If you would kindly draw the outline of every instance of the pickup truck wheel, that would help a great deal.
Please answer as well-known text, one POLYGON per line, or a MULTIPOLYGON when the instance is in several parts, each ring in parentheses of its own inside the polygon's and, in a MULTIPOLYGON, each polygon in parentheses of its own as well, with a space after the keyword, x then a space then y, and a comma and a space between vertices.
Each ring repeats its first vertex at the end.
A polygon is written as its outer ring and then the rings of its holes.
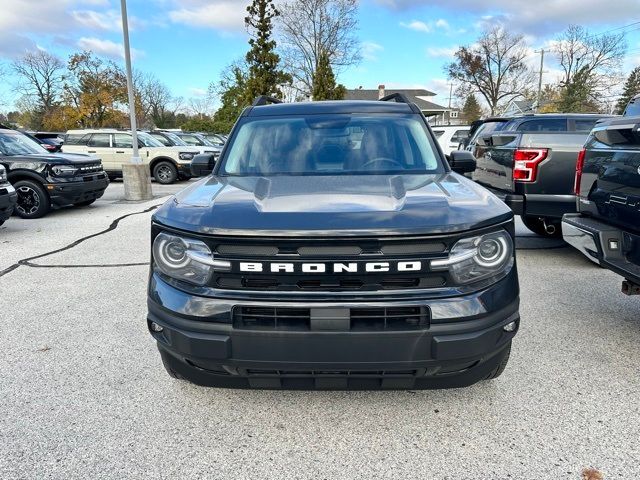
POLYGON ((526 227, 538 235, 549 238, 562 238, 562 233, 561 224, 559 220, 555 219, 529 216, 523 216, 522 220, 526 227))
POLYGON ((153 171, 153 175, 156 181, 161 184, 172 184, 177 180, 178 176, 177 168, 171 163, 167 161, 161 161, 154 166, 153 171))
POLYGON ((15 209, 16 214, 22 218, 27 219, 33 219, 40 218, 47 214, 50 210, 51 206, 49 197, 47 193, 41 185, 31 180, 22 180, 15 183, 14 187, 18 195, 18 200, 15 209))
POLYGON ((84 207, 88 206, 92 204, 96 201, 96 199, 92 199, 92 200, 83 201, 83 202, 74 203, 74 206, 79 207, 84 207))
POLYGON ((510 357, 511 345, 510 341, 507 347, 502 354, 502 358, 500 362, 496 368, 484 379, 487 380, 492 380, 499 377, 503 373, 506 368, 508 361, 510 357))

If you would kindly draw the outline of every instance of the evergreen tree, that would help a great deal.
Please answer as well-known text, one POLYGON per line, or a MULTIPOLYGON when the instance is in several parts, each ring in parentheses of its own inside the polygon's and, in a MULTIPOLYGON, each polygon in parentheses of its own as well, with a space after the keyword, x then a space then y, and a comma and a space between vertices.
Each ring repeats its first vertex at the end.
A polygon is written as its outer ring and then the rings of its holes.
POLYGON ((558 112, 580 113, 593 112, 600 110, 598 106, 590 95, 593 90, 591 74, 587 67, 582 67, 573 77, 570 81, 563 86, 558 104, 558 112))
POLYGON ((292 81, 291 76, 279 69, 280 58, 276 51, 276 42, 272 39, 273 19, 279 16, 279 12, 270 0, 253 0, 251 5, 247 7, 248 15, 245 19, 245 25, 251 36, 249 41, 250 49, 245 56, 248 67, 248 78, 246 84, 244 99, 246 103, 251 103, 256 96, 267 95, 279 98, 283 97, 279 86, 292 81))
POLYGON ((213 124, 214 131, 218 133, 228 133, 231 129, 242 112, 244 108, 251 103, 247 101, 249 97, 245 95, 247 87, 247 75, 242 65, 234 64, 227 68, 217 89, 220 93, 221 106, 214 115, 213 124))
POLYGON ((616 114, 622 114, 630 100, 636 95, 640 94, 640 66, 633 69, 625 83, 621 96, 616 105, 616 114))
POLYGON ((320 55, 317 68, 313 75, 312 81, 313 83, 312 96, 314 101, 329 100, 343 100, 346 93, 346 88, 342 85, 336 85, 336 79, 330 63, 330 59, 327 52, 323 50, 320 55))
POLYGON ((482 116, 482 110, 474 94, 470 94, 466 99, 463 108, 463 112, 466 122, 470 124, 475 121, 480 119, 482 116))

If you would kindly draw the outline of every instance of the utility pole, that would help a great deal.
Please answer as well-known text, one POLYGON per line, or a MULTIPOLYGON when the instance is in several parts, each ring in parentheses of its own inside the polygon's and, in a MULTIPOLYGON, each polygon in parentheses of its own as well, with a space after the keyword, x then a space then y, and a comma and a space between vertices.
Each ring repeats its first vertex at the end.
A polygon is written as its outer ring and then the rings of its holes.
POLYGON ((135 106, 135 94, 133 86, 128 23, 126 0, 121 0, 121 8, 125 59, 129 108, 132 138, 133 155, 129 163, 123 165, 123 180, 126 200, 147 200, 152 198, 152 193, 150 177, 148 166, 143 164, 139 155, 136 117, 135 106))
MULTIPOLYGON (((450 92, 448 100, 448 116, 449 116, 447 124, 449 125, 451 124, 451 108, 452 94, 453 82, 450 82, 450 92)), ((444 123, 444 113, 443 115, 443 125, 444 123)))
POLYGON ((541 56, 540 62, 539 79, 536 104, 534 110, 536 114, 540 106, 541 100, 542 84, 542 80, 544 64, 544 58, 545 50, 541 48, 540 52, 541 56))

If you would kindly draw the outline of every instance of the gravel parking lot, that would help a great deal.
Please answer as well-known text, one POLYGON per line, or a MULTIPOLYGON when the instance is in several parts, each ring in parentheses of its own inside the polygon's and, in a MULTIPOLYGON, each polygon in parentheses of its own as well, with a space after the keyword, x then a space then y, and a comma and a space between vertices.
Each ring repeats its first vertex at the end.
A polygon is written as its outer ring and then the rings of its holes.
MULTIPOLYGON (((121 203, 122 183, 115 182, 95 205, 82 209, 63 209, 35 222, 11 218, 0 230, 0 441, 0 479, 134 478, 327 479, 579 479, 583 467, 597 467, 607 479, 640 477, 640 375, 640 299, 620 294, 621 278, 594 265, 560 242, 539 239, 519 225, 519 268, 522 293, 522 324, 506 373, 497 380, 461 390, 377 392, 312 392, 229 390, 208 389, 173 380, 166 375, 144 321, 150 209, 167 197, 143 203, 121 203), (66 247, 77 240, 102 231, 106 232, 68 249, 26 263, 22 260, 66 247)), ((169 195, 183 185, 168 187, 154 186, 158 195, 169 195)))

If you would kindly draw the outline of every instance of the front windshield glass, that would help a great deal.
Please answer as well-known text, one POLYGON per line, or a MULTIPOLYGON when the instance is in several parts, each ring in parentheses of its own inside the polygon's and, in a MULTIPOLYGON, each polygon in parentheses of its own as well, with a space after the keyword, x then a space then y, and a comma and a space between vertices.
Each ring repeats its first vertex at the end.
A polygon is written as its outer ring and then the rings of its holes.
POLYGON ((632 100, 627 106, 624 112, 624 116, 640 116, 640 98, 635 98, 637 99, 632 100))
POLYGON ((245 119, 233 137, 231 145, 218 174, 244 176, 299 175, 380 174, 440 173, 445 170, 438 160, 434 146, 420 117, 413 115, 324 115, 277 117, 245 119))
POLYGON ((164 147, 164 145, 159 141, 148 134, 143 132, 138 132, 137 135, 140 142, 146 147, 164 147))
POLYGON ((10 156, 19 155, 38 154, 49 153, 41 145, 19 132, 10 130, 0 130, 0 152, 4 155, 10 156))

